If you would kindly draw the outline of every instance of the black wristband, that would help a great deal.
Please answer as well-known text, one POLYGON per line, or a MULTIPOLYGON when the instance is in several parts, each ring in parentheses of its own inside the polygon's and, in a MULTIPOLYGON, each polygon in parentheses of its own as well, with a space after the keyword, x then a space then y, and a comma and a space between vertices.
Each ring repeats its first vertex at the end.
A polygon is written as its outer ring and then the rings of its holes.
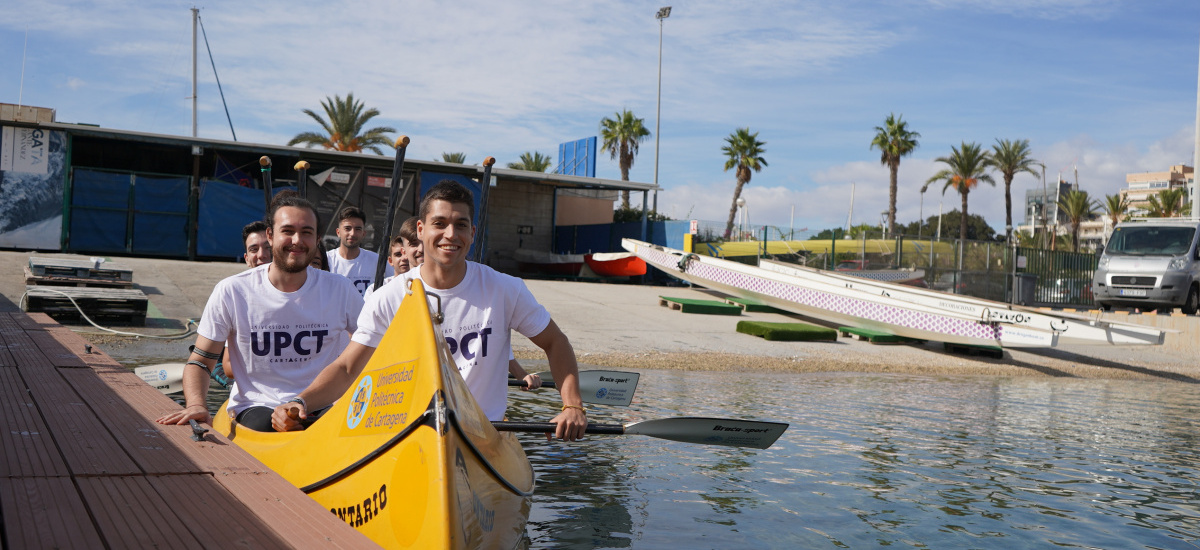
POLYGON ((203 369, 207 373, 211 376, 211 371, 210 367, 199 361, 191 360, 186 363, 188 365, 194 365, 199 367, 203 369))
POLYGON ((302 397, 298 396, 295 397, 288 401, 289 403, 293 402, 298 403, 306 410, 307 410, 307 405, 305 401, 302 397))

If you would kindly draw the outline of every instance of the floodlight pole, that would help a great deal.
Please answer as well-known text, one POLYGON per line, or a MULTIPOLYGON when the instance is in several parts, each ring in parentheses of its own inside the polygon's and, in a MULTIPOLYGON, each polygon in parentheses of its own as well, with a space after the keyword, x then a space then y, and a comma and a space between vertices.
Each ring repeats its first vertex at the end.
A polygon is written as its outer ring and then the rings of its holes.
POLYGON ((192 104, 192 137, 197 137, 198 133, 197 116, 197 40, 198 8, 191 8, 192 16, 192 92, 191 96, 192 104))
POLYGON ((659 9, 656 15, 656 19, 660 22, 660 37, 658 63, 658 82, 656 106, 655 151, 654 180, 655 189, 653 195, 653 210, 657 213, 657 195, 659 164, 659 154, 661 107, 661 89, 662 55, 663 31, 663 20, 670 16, 671 6, 666 6, 659 9))

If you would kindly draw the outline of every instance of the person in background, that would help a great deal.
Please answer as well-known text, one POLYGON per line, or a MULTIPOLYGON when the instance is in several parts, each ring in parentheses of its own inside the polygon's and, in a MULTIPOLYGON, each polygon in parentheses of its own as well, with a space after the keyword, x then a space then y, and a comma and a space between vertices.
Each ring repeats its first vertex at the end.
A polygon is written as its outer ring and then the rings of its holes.
POLYGON ((408 281, 420 280, 429 290, 441 295, 444 318, 441 324, 462 377, 489 420, 503 420, 507 404, 508 377, 511 357, 511 330, 522 333, 545 352, 563 403, 561 412, 550 421, 557 424, 553 436, 570 442, 583 437, 588 422, 579 392, 577 362, 571 344, 542 305, 538 303, 522 281, 466 259, 476 229, 473 223, 474 200, 470 191, 457 182, 445 180, 432 187, 421 202, 417 233, 423 246, 424 260, 420 267, 401 275, 394 283, 379 288, 363 307, 352 342, 295 400, 276 406, 271 424, 279 431, 303 429, 309 409, 326 407, 344 394, 361 372, 379 344, 407 292, 408 281))
MULTIPOLYGON (((388 261, 397 275, 405 273, 419 266, 423 259, 422 246, 416 234, 417 219, 415 216, 407 219, 401 224, 400 235, 392 240, 388 261)), ((364 294, 364 300, 374 292, 375 286, 371 285, 364 294)), ((388 283, 397 276, 393 275, 385 278, 380 286, 388 283)))
POLYGON ((229 411, 244 428, 270 432, 272 408, 298 395, 328 363, 337 358, 356 329, 363 300, 348 279, 310 268, 313 255, 317 254, 317 215, 314 207, 294 192, 282 191, 273 199, 269 213, 268 239, 272 247, 272 262, 229 277, 217 283, 206 305, 197 331, 198 336, 184 371, 185 408, 156 419, 161 424, 185 424, 190 420, 211 421, 206 402, 209 374, 225 342, 229 342, 231 360, 228 364, 237 380, 229 394, 229 411))
MULTIPOLYGON (((339 247, 326 253, 329 271, 348 277, 362 296, 374 282, 378 259, 378 254, 360 247, 365 234, 366 216, 362 210, 352 205, 341 210, 338 216, 338 225, 336 231, 339 241, 339 247)), ((385 268, 384 277, 394 275, 390 265, 385 268)))
POLYGON ((247 266, 251 268, 271 262, 272 257, 270 244, 267 239, 267 233, 268 227, 265 221, 257 220, 244 226, 242 232, 242 236, 245 249, 243 257, 247 266))

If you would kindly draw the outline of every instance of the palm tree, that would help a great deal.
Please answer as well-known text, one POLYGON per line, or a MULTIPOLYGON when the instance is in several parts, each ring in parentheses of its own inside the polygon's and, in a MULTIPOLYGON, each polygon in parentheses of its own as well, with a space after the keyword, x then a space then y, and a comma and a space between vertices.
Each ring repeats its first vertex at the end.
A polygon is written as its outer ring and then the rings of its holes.
POLYGON ((917 139, 921 134, 907 130, 907 122, 903 121, 901 117, 892 113, 886 118, 884 126, 875 128, 876 134, 869 147, 879 149, 881 153, 880 163, 889 166, 890 171, 889 190, 888 231, 889 235, 894 234, 896 212, 898 169, 902 157, 909 155, 919 146, 917 139))
POLYGON ((545 172, 551 165, 552 157, 543 155, 539 152, 526 152, 521 154, 519 162, 511 162, 506 165, 510 169, 522 170, 536 172, 545 172))
POLYGON ((994 185, 994 179, 986 172, 990 158, 989 154, 983 150, 979 144, 962 142, 961 148, 952 147, 952 156, 935 158, 935 162, 942 162, 948 166, 927 180, 927 184, 938 181, 944 181, 943 195, 948 188, 954 187, 960 194, 962 199, 962 209, 960 221, 960 246, 965 241, 967 234, 968 206, 968 193, 980 182, 984 182, 994 185))
POLYGON ((1072 245, 1074 253, 1079 251, 1079 230, 1081 222, 1093 218, 1096 202, 1090 198, 1086 191, 1073 190, 1060 197, 1059 207, 1066 216, 1072 231, 1072 245))
POLYGON ((443 162, 459 164, 465 164, 466 160, 466 155, 462 152, 453 152, 455 153, 442 152, 442 158, 443 162))
POLYGON ((769 164, 761 156, 765 151, 765 142, 757 141, 758 132, 751 133, 748 127, 738 129, 724 140, 728 143, 722 149, 727 158, 724 168, 725 172, 736 167, 736 185, 724 235, 725 240, 730 238, 737 207, 737 201, 745 184, 749 183, 751 179, 751 170, 758 172, 769 164))
POLYGON ((1190 211, 1190 202, 1185 203, 1186 194, 1183 187, 1177 187, 1164 190, 1155 195, 1149 197, 1148 217, 1161 217, 1165 218, 1181 216, 1186 211, 1190 211))
POLYGON ((308 147, 319 146, 337 151, 356 152, 370 150, 378 154, 383 154, 380 145, 393 147, 392 140, 384 135, 397 131, 390 127, 377 127, 363 131, 368 121, 381 113, 375 108, 365 109, 364 103, 355 100, 352 91, 344 99, 336 95, 331 100, 328 96, 321 104, 329 121, 307 108, 302 111, 318 122, 324 133, 312 132, 305 132, 298 134, 288 142, 289 146, 303 144, 308 147))
MULTIPOLYGON (((618 160, 621 173, 622 181, 629 181, 629 171, 638 152, 639 144, 650 135, 650 131, 644 126, 643 119, 635 117, 633 113, 627 109, 622 112, 615 113, 616 118, 605 118, 600 121, 600 132, 603 140, 602 150, 610 153, 612 159, 618 160)), ((622 209, 629 209, 630 194, 628 190, 621 191, 622 209)))
POLYGON ((1032 168, 1039 162, 1030 157, 1029 140, 1017 140, 1013 141, 997 139, 989 159, 989 166, 995 169, 1002 175, 1004 182, 1006 217, 1006 243, 1011 239, 1012 227, 1012 209, 1011 184, 1015 175, 1023 172, 1038 176, 1038 172, 1032 168))
POLYGON ((1107 215, 1113 226, 1115 226, 1125 217, 1128 212, 1130 204, 1127 196, 1119 193, 1114 195, 1106 195, 1105 200, 1102 206, 1104 207, 1107 215))

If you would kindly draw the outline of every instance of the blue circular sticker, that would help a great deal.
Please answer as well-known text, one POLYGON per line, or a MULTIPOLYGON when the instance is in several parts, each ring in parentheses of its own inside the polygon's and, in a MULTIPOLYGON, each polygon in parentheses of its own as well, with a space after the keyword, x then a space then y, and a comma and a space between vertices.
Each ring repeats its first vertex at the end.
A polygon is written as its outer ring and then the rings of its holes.
POLYGON ((359 424, 365 415, 370 401, 373 387, 373 382, 371 376, 367 375, 362 378, 355 390, 351 401, 348 408, 346 424, 349 429, 355 429, 359 424))
POLYGON ((600 388, 596 393, 596 397, 602 399, 606 396, 608 392, 607 388, 600 388))
POLYGON ((160 369, 159 374, 158 372, 160 381, 165 381, 167 378, 167 371, 164 369, 160 369))

